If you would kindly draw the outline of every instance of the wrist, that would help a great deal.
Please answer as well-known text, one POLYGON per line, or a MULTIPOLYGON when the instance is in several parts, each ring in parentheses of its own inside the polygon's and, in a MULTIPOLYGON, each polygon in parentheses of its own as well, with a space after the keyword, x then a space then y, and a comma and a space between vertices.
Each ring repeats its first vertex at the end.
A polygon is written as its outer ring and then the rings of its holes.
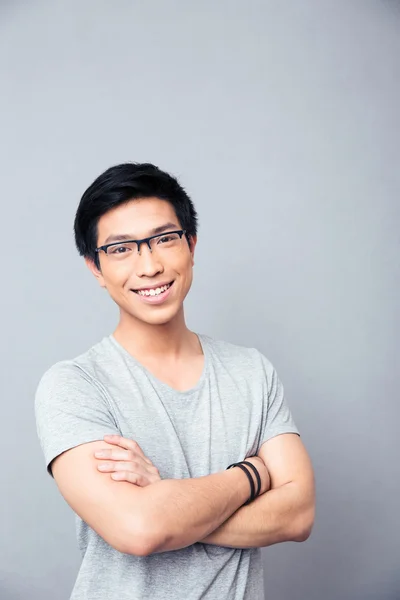
POLYGON ((239 507, 243 506, 248 500, 250 496, 250 489, 248 477, 246 475, 240 468, 232 468, 226 471, 227 475, 229 474, 231 481, 231 488, 239 507))
POLYGON ((250 459, 245 460, 235 463, 233 463, 227 467, 227 470, 232 469, 241 470, 245 475, 248 481, 250 487, 250 491, 249 496, 244 505, 247 505, 254 501, 260 494, 262 489, 262 482, 259 471, 250 459))

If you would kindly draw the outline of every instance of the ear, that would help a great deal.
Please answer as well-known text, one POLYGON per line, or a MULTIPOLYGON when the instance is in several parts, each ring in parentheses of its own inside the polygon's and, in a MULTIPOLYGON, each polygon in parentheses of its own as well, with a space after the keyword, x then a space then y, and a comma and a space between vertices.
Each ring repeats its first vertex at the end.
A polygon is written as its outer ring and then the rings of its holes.
POLYGON ((97 267, 92 259, 86 257, 85 260, 86 265, 98 281, 100 286, 104 288, 106 288, 105 282, 101 272, 97 267))
POLYGON ((197 236, 190 236, 189 239, 189 247, 192 259, 192 266, 194 266, 194 255, 195 249, 197 242, 197 236))

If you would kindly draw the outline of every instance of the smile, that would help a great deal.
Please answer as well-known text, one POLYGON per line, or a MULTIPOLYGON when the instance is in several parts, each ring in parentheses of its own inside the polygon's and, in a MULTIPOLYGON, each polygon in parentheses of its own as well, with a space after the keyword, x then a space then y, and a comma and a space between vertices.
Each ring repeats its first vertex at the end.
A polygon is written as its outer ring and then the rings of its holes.
POLYGON ((170 288, 173 282, 169 282, 171 283, 164 285, 160 287, 144 289, 140 290, 134 290, 138 295, 143 296, 159 296, 170 288))

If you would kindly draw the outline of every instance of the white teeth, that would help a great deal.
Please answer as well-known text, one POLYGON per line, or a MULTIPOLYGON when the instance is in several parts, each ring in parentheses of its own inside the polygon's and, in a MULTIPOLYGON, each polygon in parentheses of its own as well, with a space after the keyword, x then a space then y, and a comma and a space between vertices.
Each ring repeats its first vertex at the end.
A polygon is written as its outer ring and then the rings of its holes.
POLYGON ((170 286, 169 284, 161 287, 155 288, 157 289, 144 290, 140 290, 139 289, 138 294, 144 296, 155 296, 160 294, 167 290, 170 286))

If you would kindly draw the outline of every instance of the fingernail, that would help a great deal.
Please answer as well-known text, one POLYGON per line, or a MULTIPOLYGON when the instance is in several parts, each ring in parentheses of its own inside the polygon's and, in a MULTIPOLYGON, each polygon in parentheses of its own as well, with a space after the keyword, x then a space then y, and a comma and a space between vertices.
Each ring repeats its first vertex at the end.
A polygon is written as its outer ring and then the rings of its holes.
POLYGON ((95 454, 95 456, 101 458, 101 457, 105 457, 107 456, 107 452, 103 451, 96 451, 95 454))
POLYGON ((108 466, 107 464, 102 464, 98 466, 98 469, 101 470, 105 470, 109 467, 108 466))

